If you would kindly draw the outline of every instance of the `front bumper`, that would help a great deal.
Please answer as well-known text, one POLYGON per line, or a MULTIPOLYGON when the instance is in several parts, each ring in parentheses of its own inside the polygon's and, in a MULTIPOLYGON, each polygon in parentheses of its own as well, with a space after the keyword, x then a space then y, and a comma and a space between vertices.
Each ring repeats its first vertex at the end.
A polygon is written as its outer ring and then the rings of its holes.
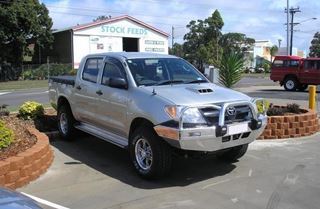
POLYGON ((171 145, 180 149, 187 150, 202 151, 206 151, 211 152, 233 147, 244 144, 250 143, 261 135, 267 123, 267 115, 255 115, 252 120, 240 123, 225 125, 224 122, 224 117, 225 109, 231 105, 240 104, 249 104, 252 111, 256 112, 252 104, 247 102, 235 102, 226 104, 221 107, 219 119, 219 125, 215 126, 195 128, 183 128, 181 124, 179 127, 169 127, 162 124, 155 126, 154 128, 158 135, 162 137, 171 145))

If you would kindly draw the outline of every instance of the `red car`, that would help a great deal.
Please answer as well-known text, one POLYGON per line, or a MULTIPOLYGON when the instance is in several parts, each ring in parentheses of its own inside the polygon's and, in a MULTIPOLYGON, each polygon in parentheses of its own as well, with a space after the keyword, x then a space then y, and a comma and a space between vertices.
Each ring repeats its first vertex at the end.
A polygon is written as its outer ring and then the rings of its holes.
POLYGON ((270 79, 274 81, 279 81, 281 86, 283 85, 285 89, 289 91, 293 91, 298 90, 303 91, 307 89, 308 85, 320 85, 320 58, 302 58, 298 56, 276 56, 274 60, 272 65, 270 79))

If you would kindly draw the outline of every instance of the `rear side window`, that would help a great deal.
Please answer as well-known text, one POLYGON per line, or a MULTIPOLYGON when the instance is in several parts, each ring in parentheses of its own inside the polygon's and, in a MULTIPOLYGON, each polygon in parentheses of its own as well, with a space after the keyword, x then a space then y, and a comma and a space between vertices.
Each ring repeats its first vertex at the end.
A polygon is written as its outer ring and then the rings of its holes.
POLYGON ((273 67, 285 67, 286 62, 283 60, 275 60, 273 63, 273 67))
POLYGON ((289 63, 289 67, 299 67, 299 61, 297 60, 290 60, 289 63))
POLYGON ((88 58, 86 62, 84 67, 82 75, 82 79, 91 82, 96 83, 97 81, 98 74, 103 62, 103 59, 101 58, 88 58))
POLYGON ((304 61, 304 69, 318 69, 319 71, 320 67, 320 61, 316 60, 308 60, 304 61))

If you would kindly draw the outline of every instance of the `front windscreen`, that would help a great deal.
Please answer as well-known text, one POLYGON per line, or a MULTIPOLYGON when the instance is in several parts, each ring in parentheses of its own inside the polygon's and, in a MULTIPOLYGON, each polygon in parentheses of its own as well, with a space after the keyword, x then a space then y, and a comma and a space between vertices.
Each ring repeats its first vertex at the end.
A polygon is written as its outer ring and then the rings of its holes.
POLYGON ((184 60, 179 58, 141 58, 137 59, 128 59, 127 62, 132 75, 135 81, 138 86, 145 85, 145 86, 158 85, 163 85, 184 83, 188 83, 207 82, 203 75, 199 72, 190 64, 184 60))

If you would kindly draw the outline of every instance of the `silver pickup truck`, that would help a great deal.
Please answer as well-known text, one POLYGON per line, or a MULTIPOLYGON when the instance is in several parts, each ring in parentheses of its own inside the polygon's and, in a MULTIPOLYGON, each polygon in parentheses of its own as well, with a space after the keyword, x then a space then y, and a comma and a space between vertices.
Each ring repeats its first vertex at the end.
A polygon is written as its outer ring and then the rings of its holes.
POLYGON ((257 111, 256 100, 236 91, 218 86, 210 82, 201 73, 185 60, 174 56, 149 53, 122 52, 117 53, 92 54, 83 58, 78 71, 76 77, 63 76, 50 78, 49 85, 50 103, 57 109, 60 135, 66 139, 72 139, 77 130, 81 130, 128 150, 135 169, 140 175, 146 178, 154 178, 163 176, 170 171, 173 153, 183 153, 183 155, 198 153, 219 153, 218 156, 224 159, 235 160, 243 156, 247 150, 248 144, 256 139, 262 132, 266 124, 266 115, 257 111))

